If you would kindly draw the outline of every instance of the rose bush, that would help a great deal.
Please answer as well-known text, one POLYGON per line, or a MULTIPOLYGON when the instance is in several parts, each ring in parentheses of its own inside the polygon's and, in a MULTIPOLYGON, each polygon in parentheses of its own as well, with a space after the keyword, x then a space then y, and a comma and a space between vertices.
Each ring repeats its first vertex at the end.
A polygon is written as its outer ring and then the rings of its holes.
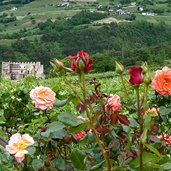
POLYGON ((83 51, 79 51, 77 56, 70 56, 71 62, 71 69, 65 67, 63 63, 57 60, 50 61, 55 70, 60 72, 60 77, 54 79, 50 84, 45 79, 44 83, 46 86, 38 86, 44 84, 41 82, 28 80, 25 84, 21 83, 13 83, 13 88, 5 90, 6 84, 0 94, 1 106, 1 120, 2 134, 0 131, 0 143, 4 150, 0 155, 0 168, 14 168, 17 170, 39 171, 44 170, 75 171, 79 170, 90 171, 98 171, 102 170, 106 171, 115 171, 160 170, 170 170, 170 151, 170 121, 171 105, 169 95, 169 75, 170 69, 165 67, 152 78, 152 73, 146 64, 132 67, 128 71, 118 62, 116 66, 116 73, 119 75, 109 80, 105 79, 106 85, 95 78, 88 82, 85 74, 91 70, 92 66, 92 62, 88 54, 83 51), (6 166, 2 159, 1 155, 11 157, 5 161, 11 161, 12 165, 6 166), (74 78, 68 73, 62 72, 63 70, 77 73, 79 79, 74 78), (8 114, 9 110, 13 115, 8 114), (130 76, 129 80, 126 79, 130 76))

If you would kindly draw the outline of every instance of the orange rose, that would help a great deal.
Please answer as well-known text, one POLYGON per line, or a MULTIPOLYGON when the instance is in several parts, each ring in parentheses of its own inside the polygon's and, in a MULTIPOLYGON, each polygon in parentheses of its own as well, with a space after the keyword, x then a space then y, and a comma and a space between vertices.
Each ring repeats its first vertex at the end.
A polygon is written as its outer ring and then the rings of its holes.
POLYGON ((27 134, 22 135, 18 133, 17 133, 13 135, 12 134, 9 141, 7 146, 6 144, 6 152, 7 150, 10 154, 14 155, 15 158, 17 162, 21 163, 25 158, 25 154, 26 154, 29 152, 25 149, 29 146, 30 146, 34 144, 34 141, 32 137, 31 137, 27 134))
POLYGON ((167 67, 165 67, 161 70, 156 71, 156 73, 154 79, 152 81, 152 88, 154 89, 160 94, 165 96, 166 95, 170 95, 171 93, 171 69, 167 67))
POLYGON ((35 107, 42 110, 46 110, 48 108, 52 108, 54 104, 55 100, 55 95, 56 95, 51 89, 47 87, 39 86, 40 87, 36 87, 36 88, 31 90, 30 95, 30 96, 32 100, 35 105, 35 107))
POLYGON ((157 109, 155 108, 150 108, 145 111, 145 115, 151 113, 153 113, 154 116, 158 116, 157 109))

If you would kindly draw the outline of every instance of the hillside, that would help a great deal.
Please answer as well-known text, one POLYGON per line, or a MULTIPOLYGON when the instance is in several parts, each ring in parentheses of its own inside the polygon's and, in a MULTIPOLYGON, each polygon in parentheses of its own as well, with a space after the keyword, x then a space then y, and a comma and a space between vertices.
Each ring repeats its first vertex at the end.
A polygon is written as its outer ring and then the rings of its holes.
POLYGON ((111 59, 111 64, 106 64, 102 62, 95 67, 95 71, 109 71, 114 65, 114 61, 117 59, 128 65, 132 65, 134 62, 147 60, 147 61, 159 63, 170 59, 170 51, 171 47, 169 46, 171 38, 171 0, 161 0, 145 1, 139 0, 135 1, 127 0, 68 0, 19 0, 1 1, 0 3, 0 55, 1 53, 0 60, 6 61, 10 60, 15 61, 40 61, 44 64, 46 69, 49 67, 49 60, 55 58, 63 59, 67 65, 67 60, 63 58, 70 54, 74 54, 80 49, 84 49, 90 54, 103 61, 107 58, 111 59), (156 52, 155 48, 158 48, 158 52, 156 52), (108 57, 110 54, 111 58, 108 57))
POLYGON ((25 28, 29 32, 36 32, 36 25, 41 22, 45 22, 48 18, 54 21, 60 18, 66 18, 70 17, 83 10, 97 11, 110 14, 110 17, 114 17, 118 19, 124 19, 131 18, 130 15, 136 15, 136 20, 144 20, 149 22, 156 23, 163 21, 167 24, 171 25, 171 18, 170 1, 168 0, 165 1, 161 0, 149 1, 140 1, 129 3, 132 1, 128 0, 113 1, 111 0, 70 0, 69 2, 66 0, 36 0, 32 1, 20 0, 13 0, 8 2, 7 4, 8 0, 6 3, 1 2, 0 7, 0 26, 1 34, 12 33, 24 30, 25 28), (11 20, 8 19, 11 17, 11 20), (16 3, 13 2, 16 1, 16 3))

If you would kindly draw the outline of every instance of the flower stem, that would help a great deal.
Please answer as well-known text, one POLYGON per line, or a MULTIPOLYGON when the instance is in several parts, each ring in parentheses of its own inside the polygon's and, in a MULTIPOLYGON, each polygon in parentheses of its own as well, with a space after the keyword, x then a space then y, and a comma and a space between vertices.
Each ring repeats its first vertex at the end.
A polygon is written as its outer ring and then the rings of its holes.
POLYGON ((148 91, 148 86, 149 85, 145 84, 144 91, 144 112, 147 108, 147 101, 148 93, 147 95, 148 91))
MULTIPOLYGON (((107 171, 111 171, 111 167, 110 162, 109 155, 107 151, 105 149, 104 143, 101 141, 93 124, 90 112, 86 106, 86 110, 87 116, 88 117, 90 121, 90 125, 96 140, 101 151, 106 162, 107 167, 107 171)), ((80 75, 80 80, 82 88, 83 96, 85 102, 86 99, 86 89, 85 80, 85 76, 84 72, 81 72, 80 75)), ((93 109, 90 105, 90 109, 92 113, 93 111, 93 109)))
MULTIPOLYGON (((140 102, 139 87, 140 86, 135 86, 136 94, 137 106, 137 110, 139 118, 140 131, 140 135, 142 135, 143 131, 143 116, 141 112, 140 102)), ((140 160, 139 158, 140 171, 143 171, 143 144, 141 140, 138 141, 140 141, 139 144, 139 152, 140 160)))
POLYGON ((82 70, 80 73, 80 81, 83 94, 84 100, 86 99, 86 91, 85 86, 86 88, 85 83, 85 74, 82 70))
POLYGON ((107 167, 107 171, 111 171, 111 167, 110 162, 109 154, 105 149, 104 143, 101 141, 99 137, 95 128, 94 127, 93 122, 92 124, 91 114, 90 114, 88 109, 86 108, 87 117, 89 118, 90 122, 90 126, 97 142, 100 149, 106 162, 107 167))

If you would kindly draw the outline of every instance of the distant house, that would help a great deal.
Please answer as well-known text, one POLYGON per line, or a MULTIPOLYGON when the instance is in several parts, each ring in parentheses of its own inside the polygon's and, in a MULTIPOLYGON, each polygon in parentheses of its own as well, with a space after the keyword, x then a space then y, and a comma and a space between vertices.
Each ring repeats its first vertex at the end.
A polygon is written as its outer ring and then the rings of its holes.
POLYGON ((61 3, 57 6, 60 7, 69 7, 70 3, 69 5, 69 2, 65 2, 61 3))
POLYGON ((13 7, 9 10, 12 11, 16 11, 17 9, 17 7, 13 7))
POLYGON ((121 9, 118 9, 118 11, 117 9, 115 13, 120 15, 124 15, 129 14, 131 13, 128 11, 126 11, 121 9))
POLYGON ((104 7, 102 5, 97 5, 99 6, 96 8, 100 9, 104 7))
POLYGON ((142 15, 145 16, 153 16, 158 15, 152 12, 143 12, 142 15))
POLYGON ((27 76, 35 76, 36 78, 40 78, 44 76, 43 71, 43 65, 40 64, 40 62, 2 62, 2 80, 4 76, 7 76, 9 79, 14 80, 19 80, 27 76))
POLYGON ((140 12, 144 11, 144 8, 143 7, 139 7, 136 9, 140 12))
POLYGON ((131 2, 131 6, 136 6, 136 2, 131 2))

